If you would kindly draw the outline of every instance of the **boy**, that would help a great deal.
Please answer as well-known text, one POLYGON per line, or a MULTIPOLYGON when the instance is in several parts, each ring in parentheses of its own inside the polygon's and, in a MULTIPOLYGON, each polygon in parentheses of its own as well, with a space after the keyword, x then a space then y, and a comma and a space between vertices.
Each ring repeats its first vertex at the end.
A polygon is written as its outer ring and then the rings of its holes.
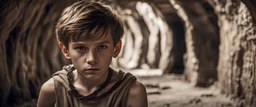
POLYGON ((65 8, 56 26, 56 33, 59 44, 60 47, 64 56, 72 61, 72 65, 65 66, 62 70, 53 74, 53 77, 42 85, 38 100, 37 107, 94 107, 147 107, 147 97, 145 87, 141 83, 137 81, 135 77, 129 73, 125 73, 121 71, 115 71, 109 67, 113 56, 113 58, 117 57, 121 49, 122 42, 120 40, 124 32, 123 25, 118 16, 109 6, 96 2, 79 1, 66 8, 65 8))

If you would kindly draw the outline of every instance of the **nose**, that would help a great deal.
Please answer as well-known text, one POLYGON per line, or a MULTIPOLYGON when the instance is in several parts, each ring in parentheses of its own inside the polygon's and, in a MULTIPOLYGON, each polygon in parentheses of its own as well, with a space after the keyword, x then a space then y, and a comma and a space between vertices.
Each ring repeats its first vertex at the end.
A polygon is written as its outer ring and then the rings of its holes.
POLYGON ((91 65, 94 65, 98 62, 96 52, 94 52, 93 50, 88 52, 87 61, 86 62, 91 65))

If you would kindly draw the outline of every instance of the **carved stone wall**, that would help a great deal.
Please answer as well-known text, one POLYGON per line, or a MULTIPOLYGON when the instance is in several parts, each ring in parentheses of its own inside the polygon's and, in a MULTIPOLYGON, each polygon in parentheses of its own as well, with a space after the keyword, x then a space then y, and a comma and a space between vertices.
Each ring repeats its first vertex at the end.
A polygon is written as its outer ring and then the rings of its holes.
MULTIPOLYGON (((252 17, 255 11, 250 12, 252 4, 246 5, 238 0, 228 0, 224 1, 220 0, 212 0, 214 1, 208 0, 214 7, 219 19, 220 35, 220 55, 218 66, 218 76, 220 85, 222 92, 232 96, 236 98, 240 101, 240 106, 244 106, 255 107, 256 105, 256 78, 256 63, 255 59, 256 55, 256 35, 255 37, 256 32, 255 23, 253 23, 254 17, 252 17)), ((242 0, 245 1, 250 1, 248 0, 242 0)))
POLYGON ((57 20, 61 11, 66 5, 71 3, 72 1, 63 2, 58 0, 52 1, 45 0, 41 1, 33 0, 29 1, 21 0, 1 0, 0 25, 0 54, 0 77, 1 81, 0 94, 0 106, 13 105, 20 105, 25 103, 23 102, 30 102, 37 98, 42 83, 46 81, 55 71, 61 69, 61 65, 68 62, 62 57, 60 50, 58 48, 57 41, 54 32, 54 27, 57 20))
MULTIPOLYGON (((122 52, 118 58, 113 60, 112 66, 125 69, 150 68, 155 68, 162 69, 165 73, 172 72, 175 65, 182 65, 182 61, 178 61, 177 56, 181 57, 185 51, 184 60, 185 74, 188 80, 198 86, 208 86, 217 80, 223 93, 231 95, 238 100, 240 106, 256 106, 256 60, 256 30, 255 26, 256 22, 256 3, 252 0, 204 0, 200 1, 196 0, 147 0, 147 2, 138 2, 139 0, 130 1, 126 0, 117 0, 114 5, 121 15, 124 22, 126 31, 123 40, 124 43, 122 52), (177 39, 186 39, 181 54, 177 55, 179 49, 177 39), (182 28, 183 33, 177 33, 174 28, 182 28), (179 27, 174 26, 178 23, 179 27), (181 35, 184 37, 176 37, 181 35)), ((61 12, 66 6, 77 0, 67 0, 64 2, 61 0, 45 0, 41 1, 35 0, 0 0, 0 7, 0 79, 1 83, 0 92, 0 106, 10 106, 31 104, 35 104, 41 85, 65 64, 70 63, 64 59, 59 49, 54 32, 54 27, 61 12)))
POLYGON ((195 0, 186 1, 180 0, 170 0, 170 2, 177 11, 178 15, 183 19, 185 26, 185 33, 186 47, 187 51, 185 56, 184 57, 185 63, 184 61, 185 69, 185 74, 188 80, 195 84, 197 86, 208 86, 212 84, 217 78, 217 72, 218 54, 219 36, 216 16, 213 9, 211 9, 211 6, 205 2, 199 2, 195 0))
POLYGON ((165 19, 158 8, 153 5, 155 4, 151 4, 144 2, 136 2, 119 9, 119 11, 122 16, 123 20, 125 24, 125 34, 123 40, 124 44, 123 49, 120 56, 116 59, 114 59, 113 67, 121 68, 126 69, 160 69, 166 73, 171 72, 174 60, 173 39, 173 35, 172 31, 169 27, 165 19))

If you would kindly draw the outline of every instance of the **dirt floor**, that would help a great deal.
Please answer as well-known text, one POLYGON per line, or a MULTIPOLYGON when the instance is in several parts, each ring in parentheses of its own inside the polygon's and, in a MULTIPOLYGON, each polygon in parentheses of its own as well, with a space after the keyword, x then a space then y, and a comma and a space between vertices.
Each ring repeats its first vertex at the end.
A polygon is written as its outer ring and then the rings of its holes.
POLYGON ((190 84, 184 81, 184 77, 181 75, 165 75, 163 76, 139 77, 138 76, 138 80, 145 84, 147 90, 148 96, 149 107, 235 107, 235 103, 231 100, 227 96, 220 94, 220 90, 217 87, 217 85, 214 85, 208 88, 197 88, 190 84))

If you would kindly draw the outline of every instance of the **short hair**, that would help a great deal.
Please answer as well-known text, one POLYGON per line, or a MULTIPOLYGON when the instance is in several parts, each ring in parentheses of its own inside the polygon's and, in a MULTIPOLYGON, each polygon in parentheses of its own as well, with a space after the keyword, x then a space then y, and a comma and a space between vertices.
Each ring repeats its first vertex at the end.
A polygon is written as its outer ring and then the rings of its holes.
POLYGON ((118 43, 122 37, 124 33, 124 29, 123 24, 120 17, 119 16, 111 7, 100 2, 85 1, 83 0, 74 3, 71 5, 65 8, 61 15, 61 16, 57 23, 55 33, 56 31, 57 40, 62 43, 64 44, 64 46, 68 47, 68 42, 72 40, 73 41, 79 41, 84 40, 95 39, 100 38, 104 36, 106 37, 106 34, 110 31, 115 46, 118 43), (98 30, 103 30, 101 35, 97 36, 94 34, 96 34, 98 30))

